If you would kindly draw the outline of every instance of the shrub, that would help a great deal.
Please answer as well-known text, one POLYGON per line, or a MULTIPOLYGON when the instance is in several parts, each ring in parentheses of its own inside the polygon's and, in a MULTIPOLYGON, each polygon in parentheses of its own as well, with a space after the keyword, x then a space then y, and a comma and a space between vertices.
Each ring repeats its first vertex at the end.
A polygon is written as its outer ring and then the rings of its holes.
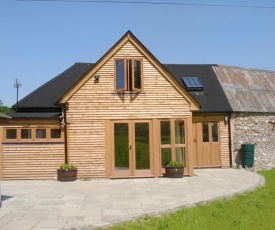
POLYGON ((175 161, 171 161, 165 166, 168 167, 183 167, 183 164, 181 162, 175 161))
POLYGON ((73 165, 67 164, 62 164, 61 166, 60 164, 60 169, 66 170, 71 169, 75 169, 77 168, 73 165))

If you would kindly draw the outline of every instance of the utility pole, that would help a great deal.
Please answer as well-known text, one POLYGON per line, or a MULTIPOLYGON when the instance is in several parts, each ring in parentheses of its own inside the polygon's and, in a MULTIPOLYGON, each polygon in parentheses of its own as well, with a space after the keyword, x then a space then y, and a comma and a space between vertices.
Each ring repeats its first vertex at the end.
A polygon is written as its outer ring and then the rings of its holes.
POLYGON ((18 79, 15 79, 15 83, 14 86, 17 90, 16 106, 16 111, 18 111, 18 95, 19 89, 22 85, 19 83, 18 79))

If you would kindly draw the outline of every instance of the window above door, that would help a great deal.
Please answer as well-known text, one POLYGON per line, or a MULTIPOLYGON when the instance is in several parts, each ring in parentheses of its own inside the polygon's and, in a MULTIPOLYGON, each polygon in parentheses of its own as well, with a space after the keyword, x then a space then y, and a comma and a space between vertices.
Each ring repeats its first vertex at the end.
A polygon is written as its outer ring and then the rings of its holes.
POLYGON ((139 92, 143 91, 143 81, 142 60, 133 58, 129 59, 119 59, 115 60, 115 91, 117 92, 121 92, 130 91, 139 92))

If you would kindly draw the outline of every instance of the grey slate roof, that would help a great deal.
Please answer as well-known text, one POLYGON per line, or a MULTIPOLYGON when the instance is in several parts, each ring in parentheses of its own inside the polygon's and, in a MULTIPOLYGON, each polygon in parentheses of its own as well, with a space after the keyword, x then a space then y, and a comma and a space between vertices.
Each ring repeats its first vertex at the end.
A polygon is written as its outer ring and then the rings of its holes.
POLYGON ((231 112, 232 110, 230 105, 213 69, 213 67, 218 65, 193 65, 171 64, 164 64, 164 66, 175 78, 180 84, 184 87, 181 77, 198 77, 204 87, 204 95, 192 95, 199 103, 201 105, 201 109, 197 113, 208 113, 213 112, 211 113, 217 112, 215 113, 224 112, 231 112))
POLYGON ((229 101, 234 112, 275 112, 275 71, 262 70, 243 68, 239 67, 225 66, 219 66, 221 65, 213 67, 213 68, 229 101))

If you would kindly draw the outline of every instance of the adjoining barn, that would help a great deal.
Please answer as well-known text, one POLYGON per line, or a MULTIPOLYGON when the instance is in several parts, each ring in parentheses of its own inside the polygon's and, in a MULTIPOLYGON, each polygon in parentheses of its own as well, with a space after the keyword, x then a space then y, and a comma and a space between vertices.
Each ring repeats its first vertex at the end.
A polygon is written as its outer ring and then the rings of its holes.
POLYGON ((275 120, 275 71, 260 70, 228 66, 216 66, 214 70, 227 97, 233 111, 231 115, 231 131, 232 155, 233 163, 237 164, 242 161, 242 144, 255 144, 255 170, 270 169, 275 168, 275 132, 274 128, 275 120))

